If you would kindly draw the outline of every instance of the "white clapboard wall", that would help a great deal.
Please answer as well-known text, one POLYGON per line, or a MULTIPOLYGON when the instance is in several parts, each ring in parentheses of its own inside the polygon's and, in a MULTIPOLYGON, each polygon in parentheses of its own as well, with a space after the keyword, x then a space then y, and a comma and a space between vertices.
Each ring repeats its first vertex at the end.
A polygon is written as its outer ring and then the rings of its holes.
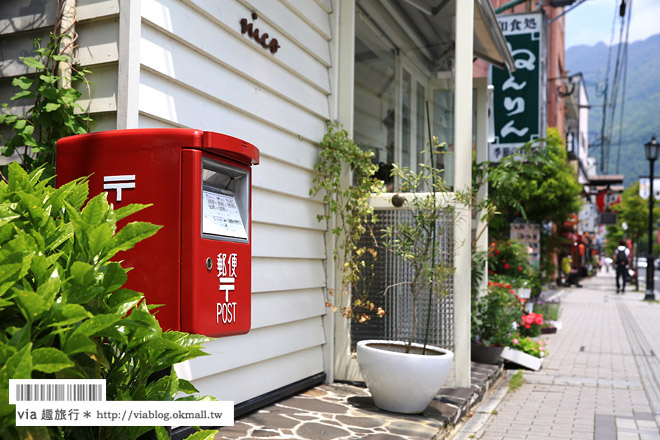
MULTIPOLYGON (((93 71, 91 110, 97 121, 93 131, 121 128, 188 127, 219 132, 243 139, 259 147, 261 163, 253 169, 252 232, 252 330, 246 335, 220 338, 206 345, 210 355, 177 366, 179 376, 193 381, 201 393, 240 403, 324 371, 323 346, 327 340, 323 328, 325 272, 325 225, 316 220, 324 209, 319 197, 309 197, 319 143, 325 132, 325 121, 330 118, 331 20, 331 0, 77 0, 79 47, 76 60, 93 71), (280 43, 276 55, 240 31, 243 17, 280 43)), ((43 34, 52 26, 55 0, 41 1, 42 11, 29 10, 32 0, 1 0, 0 23, 3 34, 0 95, 4 102, 10 94, 9 80, 24 71, 16 61, 18 51, 30 51, 32 35, 43 34), (21 27, 20 31, 8 31, 14 24, 21 27)), ((89 102, 85 97, 80 103, 85 107, 89 102)))

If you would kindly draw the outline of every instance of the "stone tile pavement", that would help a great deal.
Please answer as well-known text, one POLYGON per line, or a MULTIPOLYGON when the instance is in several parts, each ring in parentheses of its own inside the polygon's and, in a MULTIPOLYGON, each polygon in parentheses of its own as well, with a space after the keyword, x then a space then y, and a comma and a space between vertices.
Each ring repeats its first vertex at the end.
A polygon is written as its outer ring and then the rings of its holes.
POLYGON ((473 363, 471 388, 444 388, 422 415, 405 415, 386 412, 375 407, 370 394, 366 388, 357 384, 339 383, 318 386, 297 395, 290 397, 236 420, 234 426, 221 428, 215 440, 241 440, 270 438, 323 440, 330 439, 398 440, 440 439, 446 436, 480 400, 503 374, 503 367, 473 363))
POLYGON ((595 439, 599 440, 660 439, 660 363, 655 353, 660 353, 660 303, 643 301, 644 293, 628 291, 623 294, 615 294, 614 273, 602 273, 583 282, 584 288, 566 288, 562 293, 561 321, 562 327, 558 333, 544 336, 548 343, 549 354, 539 372, 523 371, 525 383, 515 391, 508 391, 506 382, 500 385, 475 412, 473 416, 449 436, 454 440, 473 439, 488 440, 511 439, 595 439))

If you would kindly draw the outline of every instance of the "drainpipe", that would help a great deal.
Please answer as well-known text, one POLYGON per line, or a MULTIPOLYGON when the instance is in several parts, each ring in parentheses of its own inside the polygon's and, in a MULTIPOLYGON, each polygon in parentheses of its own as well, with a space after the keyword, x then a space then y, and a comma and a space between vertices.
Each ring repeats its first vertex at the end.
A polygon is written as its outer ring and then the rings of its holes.
POLYGON ((519 4, 520 4, 525 2, 529 0, 513 0, 495 9, 495 14, 498 14, 514 7, 519 4))
POLYGON ((68 56, 69 60, 65 61, 59 62, 58 67, 58 76, 60 76, 59 85, 60 88, 71 88, 72 67, 75 36, 76 4, 76 0, 63 0, 62 5, 62 11, 59 28, 55 30, 62 36, 60 43, 60 54, 68 56))

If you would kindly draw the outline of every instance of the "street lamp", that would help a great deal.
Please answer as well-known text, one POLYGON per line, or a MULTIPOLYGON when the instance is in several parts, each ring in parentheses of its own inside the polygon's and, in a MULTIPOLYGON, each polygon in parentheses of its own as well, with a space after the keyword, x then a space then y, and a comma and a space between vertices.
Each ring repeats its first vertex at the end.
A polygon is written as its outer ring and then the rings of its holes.
POLYGON ((654 265, 652 249, 653 217, 654 191, 653 185, 654 177, 654 163, 658 156, 660 148, 660 143, 657 142, 654 135, 651 140, 645 144, 645 150, 646 158, 650 164, 649 172, 650 176, 649 213, 648 234, 648 252, 646 274, 646 290, 644 300, 654 300, 654 265))

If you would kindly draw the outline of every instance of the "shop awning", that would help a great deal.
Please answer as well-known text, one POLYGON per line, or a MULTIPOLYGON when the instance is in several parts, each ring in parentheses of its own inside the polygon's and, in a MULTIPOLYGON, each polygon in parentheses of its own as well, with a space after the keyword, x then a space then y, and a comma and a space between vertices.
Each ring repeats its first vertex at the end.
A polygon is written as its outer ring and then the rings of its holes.
MULTIPOLYGON (((434 63, 441 69, 445 61, 453 55, 454 26, 455 4, 456 0, 380 0, 391 10, 397 8, 410 24, 409 28, 418 34, 419 43, 428 58, 433 59, 434 63)), ((482 59, 498 67, 511 71, 515 70, 514 61, 496 19, 495 14, 488 0, 474 0, 474 56, 482 59)))

